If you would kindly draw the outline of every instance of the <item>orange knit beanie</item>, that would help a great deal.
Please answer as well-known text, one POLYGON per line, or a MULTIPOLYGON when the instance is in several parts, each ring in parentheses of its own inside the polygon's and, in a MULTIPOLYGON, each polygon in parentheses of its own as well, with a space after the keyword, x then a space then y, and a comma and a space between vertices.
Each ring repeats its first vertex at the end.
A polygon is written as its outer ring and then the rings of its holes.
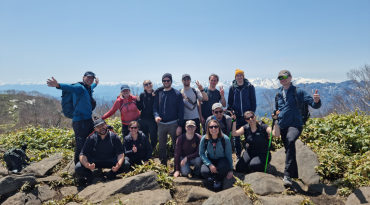
POLYGON ((237 74, 242 74, 244 79, 244 71, 237 69, 236 68, 235 76, 235 78, 237 74))

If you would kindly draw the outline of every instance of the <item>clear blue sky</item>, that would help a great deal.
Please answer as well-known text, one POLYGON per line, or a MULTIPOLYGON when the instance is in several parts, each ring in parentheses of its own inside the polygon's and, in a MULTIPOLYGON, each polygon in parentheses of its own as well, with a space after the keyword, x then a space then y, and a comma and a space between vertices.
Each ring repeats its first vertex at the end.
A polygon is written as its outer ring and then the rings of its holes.
POLYGON ((275 78, 280 69, 289 69, 294 77, 321 78, 336 81, 346 80, 346 72, 370 62, 370 0, 343 1, 339 0, 301 1, 293 0, 289 1, 205 0, 144 0, 134 1, 122 0, 92 1, 80 0, 66 1, 34 0, 30 1, 0 0, 0 82, 44 81, 52 75, 61 82, 74 82, 80 79, 85 71, 90 70, 95 72, 102 82, 141 81, 148 79, 159 82, 163 73, 171 72, 176 80, 180 80, 182 74, 189 73, 193 79, 207 80, 209 74, 218 73, 224 81, 234 79, 235 68, 244 70, 247 78, 275 78))

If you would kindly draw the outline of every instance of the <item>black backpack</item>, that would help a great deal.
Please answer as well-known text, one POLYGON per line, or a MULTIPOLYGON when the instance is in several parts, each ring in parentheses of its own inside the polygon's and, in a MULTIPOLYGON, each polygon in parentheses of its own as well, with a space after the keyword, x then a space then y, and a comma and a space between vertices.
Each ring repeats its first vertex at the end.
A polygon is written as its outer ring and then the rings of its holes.
MULTIPOLYGON (((300 112, 302 119, 303 125, 306 125, 306 123, 308 120, 310 116, 309 107, 309 105, 305 102, 300 103, 298 100, 297 95, 297 91, 299 87, 296 87, 293 93, 293 95, 296 101, 296 105, 298 109, 300 112)), ((278 99, 279 93, 278 91, 275 98, 276 109, 277 111, 278 105, 278 99)), ((281 91, 283 89, 282 87, 281 91)))

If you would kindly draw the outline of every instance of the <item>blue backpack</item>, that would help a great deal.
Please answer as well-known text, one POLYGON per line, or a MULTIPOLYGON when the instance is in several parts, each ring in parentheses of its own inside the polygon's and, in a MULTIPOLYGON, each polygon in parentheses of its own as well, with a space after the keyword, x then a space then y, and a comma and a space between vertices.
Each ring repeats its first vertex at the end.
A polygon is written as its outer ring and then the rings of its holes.
MULTIPOLYGON (((61 103, 62 107, 62 111, 65 117, 72 119, 73 118, 73 114, 78 103, 80 99, 81 98, 78 98, 76 103, 77 104, 73 105, 73 93, 66 91, 65 92, 63 89, 61 99, 62 97, 61 103)), ((73 83, 72 85, 74 85, 73 83)))

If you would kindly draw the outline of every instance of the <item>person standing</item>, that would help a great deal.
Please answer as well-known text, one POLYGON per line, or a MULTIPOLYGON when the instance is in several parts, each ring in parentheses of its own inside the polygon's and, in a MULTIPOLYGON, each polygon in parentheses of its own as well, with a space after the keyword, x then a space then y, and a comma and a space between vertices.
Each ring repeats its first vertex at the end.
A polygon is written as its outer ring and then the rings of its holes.
POLYGON ((209 86, 205 88, 205 91, 208 97, 208 101, 203 101, 202 100, 200 108, 201 107, 200 121, 202 125, 204 134, 206 131, 205 127, 206 121, 208 117, 213 115, 212 110, 212 106, 216 103, 217 103, 221 102, 222 106, 226 108, 226 101, 224 95, 224 91, 223 86, 219 86, 220 91, 215 88, 219 81, 219 76, 215 74, 211 74, 209 77, 209 86))
POLYGON ((156 94, 153 108, 153 112, 155 120, 158 124, 159 150, 159 159, 161 160, 161 164, 167 165, 167 151, 166 147, 167 141, 167 135, 169 134, 173 143, 173 149, 175 149, 177 136, 182 133, 182 127, 184 123, 184 106, 182 94, 177 90, 176 90, 171 87, 172 83, 172 75, 169 73, 165 73, 162 77, 163 89, 156 94))
MULTIPOLYGON (((253 85, 244 77, 244 73, 242 70, 236 69, 235 76, 235 80, 233 81, 229 91, 228 102, 227 101, 228 107, 227 109, 235 113, 236 117, 236 130, 243 126, 247 123, 244 119, 244 112, 249 111, 256 112, 256 100, 255 89, 253 85)), ((237 157, 240 158, 241 152, 241 147, 240 136, 234 136, 235 149, 237 157)))
MULTIPOLYGON (((196 86, 197 84, 198 88, 194 88, 190 87, 191 79, 190 75, 185 73, 182 77, 182 82, 184 86, 184 88, 180 89, 182 95, 184 99, 183 98, 184 104, 184 121, 192 120, 197 124, 195 132, 199 134, 200 134, 200 123, 199 116, 201 116, 201 111, 200 102, 204 101, 208 101, 208 97, 206 93, 205 93, 201 84, 197 81, 196 82, 196 86)), ((183 124, 182 129, 182 133, 186 133, 185 126, 183 124)))
POLYGON ((87 71, 84 75, 81 82, 74 84, 66 84, 58 83, 58 81, 52 77, 52 79, 47 79, 47 85, 50 87, 55 87, 58 89, 72 93, 73 93, 73 105, 74 109, 72 121, 72 126, 74 131, 76 147, 75 151, 75 155, 74 159, 75 165, 79 162, 79 156, 82 149, 85 143, 86 139, 94 130, 94 125, 92 117, 92 112, 96 105, 96 103, 92 96, 93 96, 93 90, 99 83, 98 77, 97 79, 92 71, 87 71))
MULTIPOLYGON (((224 113, 223 107, 221 103, 214 103, 212 107, 212 111, 213 115, 208 117, 206 121, 206 125, 212 119, 216 120, 219 122, 221 130, 222 130, 223 134, 226 134, 224 135, 229 136, 230 133, 232 128, 232 118, 224 113)), ((207 129, 206 127, 205 125, 205 129, 207 129)))
POLYGON ((111 116, 119 109, 121 114, 122 128, 122 130, 123 138, 128 135, 130 131, 128 127, 128 126, 131 121, 135 121, 139 119, 140 113, 136 105, 137 104, 136 99, 137 101, 136 96, 131 95, 130 88, 127 84, 123 84, 121 87, 121 92, 117 99, 114 103, 111 109, 101 117, 104 120, 110 117, 111 116))
POLYGON ((292 84, 292 77, 291 73, 287 70, 281 70, 278 75, 278 78, 282 87, 279 88, 275 104, 276 102, 275 110, 281 112, 278 116, 278 124, 280 128, 281 138, 285 148, 286 152, 286 159, 285 164, 284 177, 283 181, 285 186, 292 186, 292 178, 298 178, 298 168, 296 160, 296 155, 295 142, 299 137, 301 133, 303 128, 303 124, 301 110, 302 103, 306 103, 313 108, 317 109, 321 107, 320 95, 318 94, 318 90, 316 90, 312 98, 308 93, 308 92, 303 89, 297 87, 292 84))
POLYGON ((144 92, 140 94, 140 95, 137 99, 137 107, 141 112, 140 119, 139 117, 139 122, 141 129, 141 130, 146 136, 150 137, 151 145, 152 149, 154 150, 158 142, 158 133, 157 135, 158 129, 157 124, 154 117, 153 113, 153 109, 155 97, 152 82, 149 80, 145 80, 143 83, 144 88, 144 92))

